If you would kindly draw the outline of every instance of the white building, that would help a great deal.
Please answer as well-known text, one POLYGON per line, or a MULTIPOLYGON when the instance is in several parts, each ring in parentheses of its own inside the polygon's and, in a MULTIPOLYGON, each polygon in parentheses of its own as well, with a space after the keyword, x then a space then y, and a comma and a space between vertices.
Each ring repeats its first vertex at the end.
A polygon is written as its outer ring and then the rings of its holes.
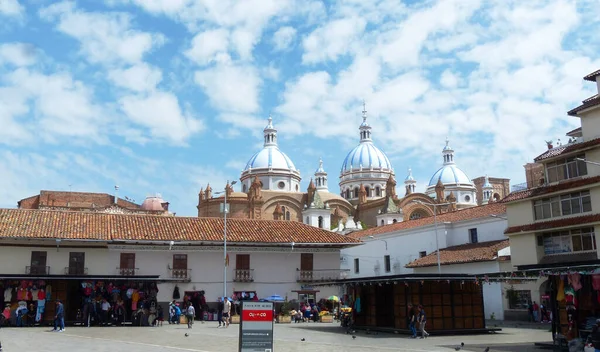
MULTIPOLYGON (((425 273, 438 273, 436 248, 440 248, 441 274, 485 274, 511 271, 509 243, 504 234, 507 224, 505 217, 505 206, 501 203, 493 203, 488 205, 468 208, 437 216, 438 243, 436 245, 436 234, 434 217, 429 217, 396 223, 351 233, 349 237, 361 239, 365 242, 364 246, 342 249, 341 269, 349 270, 348 278, 425 273), (502 250, 506 255, 499 254, 502 250)), ((486 318, 503 319, 505 307, 502 283, 485 283, 483 287, 486 318)))
MULTIPOLYGON (((191 296, 203 290, 207 303, 215 302, 224 292, 223 218, 194 218, 35 210, 2 209, 0 215, 0 283, 2 290, 12 288, 19 279, 52 286, 53 298, 64 300, 69 319, 73 319, 81 301, 81 284, 89 282, 95 285, 114 283, 136 287, 157 284, 156 301, 161 304, 171 301, 176 286, 182 298, 186 292, 191 296)), ((291 300, 316 300, 340 293, 337 287, 314 289, 310 285, 323 280, 335 280, 346 277, 339 267, 340 250, 347 246, 359 245, 360 241, 298 222, 265 220, 227 219, 227 295, 262 298, 276 294, 291 300)))

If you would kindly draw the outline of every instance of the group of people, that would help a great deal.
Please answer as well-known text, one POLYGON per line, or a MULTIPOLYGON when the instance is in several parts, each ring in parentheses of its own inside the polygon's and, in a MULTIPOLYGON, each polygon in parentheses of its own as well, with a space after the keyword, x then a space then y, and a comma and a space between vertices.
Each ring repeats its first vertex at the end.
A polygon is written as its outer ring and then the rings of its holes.
POLYGON ((319 319, 320 308, 314 303, 310 304, 307 302, 299 306, 301 307, 297 310, 291 310, 290 314, 294 320, 295 323, 312 321, 316 322, 320 320, 319 319))
POLYGON ((415 306, 411 303, 408 304, 408 318, 409 328, 411 332, 411 338, 418 338, 417 331, 417 325, 421 334, 421 339, 428 337, 429 333, 426 332, 425 328, 427 320, 426 319, 426 314, 424 308, 421 304, 415 306))
POLYGON ((533 303, 529 302, 528 305, 529 320, 533 322, 541 322, 543 323, 552 321, 551 313, 544 304, 538 305, 537 301, 533 301, 533 303))
MULTIPOLYGON (((174 300, 169 305, 169 324, 179 324, 181 315, 185 315, 188 327, 191 329, 196 315, 196 311, 194 305, 189 301, 184 302, 184 306, 182 311, 179 303, 174 300)), ((218 309, 218 328, 222 327, 228 327, 230 323, 231 310, 232 304, 228 299, 219 298, 218 309)), ((202 323, 205 317, 201 317, 202 323)), ((160 325, 162 325, 162 318, 160 321, 160 325)))

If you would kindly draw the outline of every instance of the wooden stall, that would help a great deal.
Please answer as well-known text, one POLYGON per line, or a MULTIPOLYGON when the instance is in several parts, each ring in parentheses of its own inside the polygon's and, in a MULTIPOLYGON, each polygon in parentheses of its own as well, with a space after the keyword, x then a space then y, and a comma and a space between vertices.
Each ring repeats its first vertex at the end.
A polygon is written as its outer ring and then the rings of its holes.
POLYGON ((418 277, 414 275, 383 277, 377 279, 351 280, 345 284, 349 303, 354 309, 355 326, 359 327, 385 329, 396 331, 408 330, 408 305, 411 303, 416 306, 420 304, 424 306, 427 318, 427 331, 436 332, 454 332, 480 330, 485 330, 483 291, 481 285, 471 276, 455 277, 418 277))

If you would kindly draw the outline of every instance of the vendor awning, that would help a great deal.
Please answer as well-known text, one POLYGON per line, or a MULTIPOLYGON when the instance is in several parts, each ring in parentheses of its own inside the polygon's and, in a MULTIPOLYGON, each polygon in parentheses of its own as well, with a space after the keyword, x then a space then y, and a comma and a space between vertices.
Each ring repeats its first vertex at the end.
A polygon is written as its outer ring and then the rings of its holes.
POLYGON ((476 275, 458 274, 428 274, 422 273, 420 274, 411 274, 393 275, 381 276, 363 277, 343 279, 327 282, 314 283, 312 286, 326 286, 351 284, 374 283, 380 283, 399 281, 434 281, 451 280, 472 281, 476 281, 476 275))
POLYGON ((562 271, 593 270, 600 267, 600 260, 596 259, 597 260, 592 260, 564 263, 547 263, 517 266, 518 271, 562 271))

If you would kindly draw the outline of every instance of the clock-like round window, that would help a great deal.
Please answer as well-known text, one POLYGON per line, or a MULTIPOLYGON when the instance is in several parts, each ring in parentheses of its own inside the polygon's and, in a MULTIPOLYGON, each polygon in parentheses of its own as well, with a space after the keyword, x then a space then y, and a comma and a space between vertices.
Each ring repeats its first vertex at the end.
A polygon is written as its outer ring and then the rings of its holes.
POLYGON ((284 189, 285 185, 286 184, 282 181, 281 180, 278 184, 278 188, 280 189, 284 189))
POLYGON ((464 198, 465 202, 470 202, 471 199, 469 195, 465 195, 464 198))

